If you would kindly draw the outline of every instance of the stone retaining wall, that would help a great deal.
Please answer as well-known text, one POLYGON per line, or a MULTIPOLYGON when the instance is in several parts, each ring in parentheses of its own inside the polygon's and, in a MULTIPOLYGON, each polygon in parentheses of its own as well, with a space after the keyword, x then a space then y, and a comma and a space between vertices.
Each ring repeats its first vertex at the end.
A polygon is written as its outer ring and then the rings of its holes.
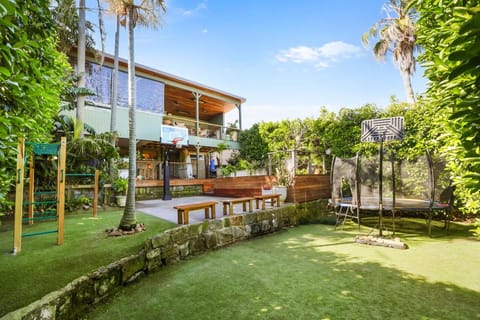
POLYGON ((86 309, 110 295, 123 286, 151 272, 158 270, 164 266, 174 264, 189 257, 226 246, 236 242, 279 231, 284 228, 296 226, 300 223, 318 222, 320 218, 328 216, 326 208, 326 201, 319 200, 297 205, 287 205, 258 212, 224 217, 218 220, 208 220, 201 223, 182 226, 161 233, 146 240, 143 249, 138 253, 101 268, 94 272, 76 279, 63 288, 51 293, 23 308, 12 312, 4 316, 0 320, 13 319, 78 319, 86 309))

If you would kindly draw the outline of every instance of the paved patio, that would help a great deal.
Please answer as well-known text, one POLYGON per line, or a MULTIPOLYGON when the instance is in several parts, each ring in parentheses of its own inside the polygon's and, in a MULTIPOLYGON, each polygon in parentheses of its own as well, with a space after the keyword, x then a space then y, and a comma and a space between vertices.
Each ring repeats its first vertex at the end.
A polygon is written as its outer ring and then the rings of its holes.
MULTIPOLYGON (((146 214, 152 215, 174 223, 178 223, 177 216, 177 210, 173 207, 177 205, 194 203, 208 201, 218 201, 216 208, 216 219, 223 218, 223 207, 221 201, 231 199, 231 197, 200 196, 193 196, 189 197, 172 198, 172 200, 164 200, 160 199, 156 200, 144 200, 136 202, 136 210, 140 211, 146 214)), ((189 215, 189 224, 205 221, 204 210, 197 210, 191 212, 189 215)), ((234 207, 234 214, 239 214, 243 212, 242 204, 236 204, 234 207)), ((255 211, 260 211, 255 208, 255 202, 253 205, 255 211)), ((267 208, 269 208, 271 204, 267 203, 267 208)))

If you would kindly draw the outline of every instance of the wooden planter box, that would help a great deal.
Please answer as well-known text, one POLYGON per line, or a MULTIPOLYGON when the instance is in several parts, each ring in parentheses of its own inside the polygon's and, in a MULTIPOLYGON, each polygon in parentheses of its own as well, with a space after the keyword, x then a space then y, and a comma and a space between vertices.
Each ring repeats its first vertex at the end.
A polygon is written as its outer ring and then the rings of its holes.
POLYGON ((290 202, 295 203, 304 202, 321 199, 327 199, 331 197, 331 192, 332 190, 330 182, 330 177, 327 175, 297 175, 294 181, 294 185, 289 187, 288 189, 286 202, 290 202))

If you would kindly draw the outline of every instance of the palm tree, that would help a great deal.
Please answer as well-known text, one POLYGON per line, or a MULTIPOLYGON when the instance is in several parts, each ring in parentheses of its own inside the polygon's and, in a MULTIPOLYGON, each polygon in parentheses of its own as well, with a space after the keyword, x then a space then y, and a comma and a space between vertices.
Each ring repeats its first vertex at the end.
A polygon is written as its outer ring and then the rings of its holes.
MULTIPOLYGON (((78 90, 76 92, 76 119, 83 124, 84 120, 85 96, 90 94, 85 87, 85 80, 86 76, 85 71, 86 55, 86 51, 95 52, 95 42, 93 38, 94 27, 92 23, 86 19, 86 0, 79 0, 78 13, 76 6, 76 0, 59 0, 54 2, 52 10, 53 16, 58 26, 58 49, 62 52, 69 54, 73 47, 77 46, 77 68, 76 85, 78 90)), ((100 0, 97 0, 99 16, 99 24, 102 52, 102 60, 105 34, 104 31, 100 4, 100 0)), ((83 137, 83 131, 79 133, 83 137)))
MULTIPOLYGON (((86 33, 85 28, 86 15, 85 0, 80 0, 79 3, 78 43, 77 48, 77 63, 78 85, 79 88, 84 88, 86 83, 85 70, 86 33)), ((83 123, 84 121, 85 97, 86 96, 80 95, 77 98, 77 103, 76 116, 77 120, 83 123)), ((80 136, 83 137, 83 132, 80 132, 80 136)))
MULTIPOLYGON (((110 132, 115 133, 117 129, 117 104, 118 98, 117 94, 118 84, 119 58, 119 44, 120 22, 120 15, 116 13, 115 37, 114 62, 112 77, 111 98, 111 109, 110 132)), ((115 160, 111 158, 110 165, 110 177, 115 180, 116 171, 114 170, 114 166, 115 160)), ((111 143, 113 147, 116 143, 116 134, 112 134, 112 139, 111 143)))
MULTIPOLYGON (((76 0, 57 0, 52 7, 52 13, 57 25, 58 43, 57 41, 58 50, 68 55, 73 48, 78 46, 79 30, 79 17, 76 5, 76 0)), ((85 27, 86 37, 85 42, 86 46, 86 50, 94 52, 95 50, 95 42, 93 38, 94 26, 89 20, 85 20, 85 27)))
POLYGON ((415 103, 415 97, 411 81, 411 77, 415 70, 415 61, 414 53, 417 49, 415 31, 416 11, 408 5, 411 0, 390 0, 389 4, 384 4, 383 9, 387 16, 374 24, 362 37, 363 43, 367 46, 370 38, 378 39, 373 48, 374 55, 378 60, 383 61, 388 52, 392 53, 394 62, 400 70, 407 96, 408 102, 415 103))
POLYGON ((128 94, 129 116, 129 173, 127 199, 123 215, 118 228, 125 230, 131 230, 136 224, 135 204, 136 168, 136 123, 135 119, 136 101, 135 67, 134 52, 134 29, 137 23, 146 27, 158 27, 160 23, 160 17, 166 10, 165 0, 105 0, 110 6, 110 10, 114 12, 122 17, 121 22, 123 26, 127 26, 129 55, 128 60, 128 94))
MULTIPOLYGON (((112 83, 111 106, 111 116, 110 131, 112 132, 116 131, 116 122, 117 104, 118 96, 117 98, 118 80, 119 58, 119 43, 120 15, 116 14, 115 40, 114 59, 114 65, 112 77, 112 83)), ((113 144, 115 143, 113 140, 113 144)))

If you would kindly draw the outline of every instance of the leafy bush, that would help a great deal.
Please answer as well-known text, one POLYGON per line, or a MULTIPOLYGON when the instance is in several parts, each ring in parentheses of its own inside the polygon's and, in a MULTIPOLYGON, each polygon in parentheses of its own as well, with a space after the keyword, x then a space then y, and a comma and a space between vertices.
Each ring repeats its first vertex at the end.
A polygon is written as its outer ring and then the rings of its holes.
MULTIPOLYGON (((0 10, 0 71, 0 131, 0 193, 7 194, 16 176, 15 168, 18 138, 23 136, 27 141, 42 142, 50 142, 50 132, 53 127, 53 119, 56 115, 60 106, 60 95, 65 85, 63 78, 71 69, 65 56, 56 50, 56 26, 52 18, 49 6, 49 1, 35 0, 28 1, 1 1, 0 10)), ((0 203, 5 207, 8 197, 0 198, 0 203)))
POLYGON ((112 183, 112 187, 113 191, 119 195, 126 195, 128 187, 128 179, 119 177, 112 183))

